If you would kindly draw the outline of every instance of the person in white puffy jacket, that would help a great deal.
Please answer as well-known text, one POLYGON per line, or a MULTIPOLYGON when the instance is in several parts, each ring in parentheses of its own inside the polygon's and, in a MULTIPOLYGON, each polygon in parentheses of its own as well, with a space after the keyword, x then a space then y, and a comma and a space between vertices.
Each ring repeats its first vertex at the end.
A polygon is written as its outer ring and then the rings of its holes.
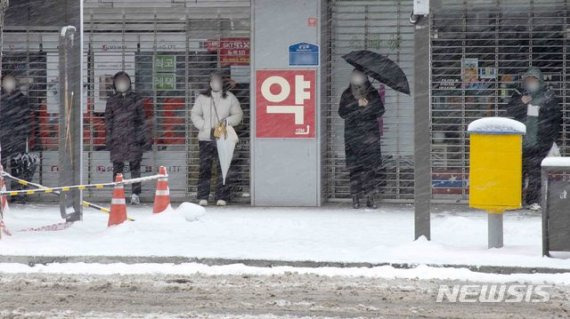
POLYGON ((230 183, 228 177, 224 186, 222 180, 222 176, 219 163, 215 138, 213 132, 217 125, 226 124, 234 127, 239 125, 243 118, 243 112, 237 99, 224 85, 224 79, 221 73, 216 72, 211 75, 209 88, 204 92, 198 96, 191 111, 191 119, 194 125, 199 131, 198 135, 200 164, 197 197, 200 205, 204 206, 208 205, 208 200, 210 192, 210 184, 212 173, 212 165, 215 160, 218 172, 217 186, 215 197, 218 206, 225 206, 229 202, 230 196, 230 183))

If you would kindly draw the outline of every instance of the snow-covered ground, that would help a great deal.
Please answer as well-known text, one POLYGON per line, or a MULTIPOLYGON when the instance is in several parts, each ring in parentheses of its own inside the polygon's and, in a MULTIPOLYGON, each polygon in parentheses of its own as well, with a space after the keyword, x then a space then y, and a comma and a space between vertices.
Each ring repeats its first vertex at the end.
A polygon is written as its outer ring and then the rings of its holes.
POLYGON ((377 211, 353 210, 345 206, 313 209, 230 207, 226 208, 208 208, 203 216, 195 205, 186 205, 176 210, 153 216, 150 207, 129 208, 129 214, 137 220, 107 229, 107 215, 86 208, 84 221, 76 223, 66 230, 50 232, 18 232, 19 229, 42 226, 60 222, 58 207, 53 206, 21 206, 15 205, 4 219, 14 235, 0 240, 0 255, 86 256, 177 256, 207 258, 297 260, 383 263, 406 263, 543 267, 570 269, 570 259, 541 257, 541 218, 539 213, 512 212, 504 214, 505 248, 487 250, 487 217, 485 213, 450 207, 432 214, 432 241, 413 240, 413 206, 385 206, 377 211))
POLYGON ((237 276, 249 275, 254 276, 283 276, 288 274, 313 275, 328 277, 355 277, 385 279, 390 280, 399 279, 422 280, 454 280, 487 283, 513 283, 570 285, 570 273, 538 274, 500 274, 476 272, 465 268, 433 267, 422 265, 408 269, 396 268, 391 266, 365 267, 349 267, 345 268, 329 267, 310 268, 285 266, 271 267, 255 267, 238 264, 212 266, 196 263, 168 264, 147 263, 131 264, 118 263, 106 264, 74 263, 53 263, 45 265, 36 265, 32 266, 14 263, 0 263, 0 273, 7 274, 31 274, 102 275, 106 276, 119 275, 179 275, 188 276, 195 275, 218 276, 222 275, 237 276))

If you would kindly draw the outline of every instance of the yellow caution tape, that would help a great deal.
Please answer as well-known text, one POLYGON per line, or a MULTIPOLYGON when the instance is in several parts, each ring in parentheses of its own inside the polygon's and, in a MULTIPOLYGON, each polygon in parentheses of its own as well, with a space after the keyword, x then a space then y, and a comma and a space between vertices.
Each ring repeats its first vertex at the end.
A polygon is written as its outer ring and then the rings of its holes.
POLYGON ((68 192, 72 190, 102 189, 109 187, 113 187, 117 185, 125 185, 159 179, 157 178, 165 177, 165 175, 155 175, 146 177, 136 178, 128 180, 124 180, 123 182, 103 183, 95 184, 89 184, 68 186, 56 187, 45 187, 38 184, 31 183, 14 177, 4 171, 3 175, 9 178, 16 180, 23 185, 31 185, 39 189, 31 190, 7 191, 0 191, 0 196, 16 196, 20 194, 25 194, 29 195, 43 193, 47 193, 68 192))
MULTIPOLYGON (((42 185, 26 181, 15 177, 3 171, 4 176, 16 181, 20 184, 30 186, 37 187, 37 189, 26 190, 18 191, 12 191, 3 193, 3 195, 16 196, 20 194, 24 193, 29 195, 37 193, 55 193, 56 195, 61 192, 57 190, 58 188, 49 188, 42 185)), ((103 213, 109 214, 111 209, 104 207, 86 201, 82 201, 82 206, 95 209, 103 213)), ((77 189, 86 189, 90 186, 93 186, 97 189, 101 189, 111 184, 95 184, 93 185, 77 185, 77 189)), ((132 217, 126 217, 130 221, 136 221, 132 217)), ((69 189, 74 188, 74 186, 69 187, 65 187, 69 189)), ((61 186, 59 189, 64 189, 61 186)))

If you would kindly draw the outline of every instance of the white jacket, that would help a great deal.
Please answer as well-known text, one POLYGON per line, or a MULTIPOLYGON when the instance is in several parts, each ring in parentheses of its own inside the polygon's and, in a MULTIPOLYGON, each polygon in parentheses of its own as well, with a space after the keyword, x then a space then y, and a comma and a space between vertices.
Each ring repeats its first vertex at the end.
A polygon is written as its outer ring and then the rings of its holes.
POLYGON ((211 130, 214 128, 218 121, 227 121, 227 124, 235 127, 241 123, 243 116, 243 112, 237 99, 232 93, 228 92, 226 98, 221 98, 221 93, 212 92, 212 98, 202 94, 198 96, 191 111, 191 119, 195 127, 199 130, 198 139, 201 141, 211 141, 211 130))

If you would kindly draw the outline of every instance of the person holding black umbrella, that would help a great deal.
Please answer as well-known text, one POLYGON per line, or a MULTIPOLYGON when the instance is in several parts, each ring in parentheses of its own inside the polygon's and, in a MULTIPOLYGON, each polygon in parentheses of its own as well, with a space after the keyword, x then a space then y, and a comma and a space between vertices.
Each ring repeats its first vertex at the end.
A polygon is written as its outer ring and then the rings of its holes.
POLYGON ((342 56, 344 60, 355 68, 352 74, 350 86, 343 93, 340 101, 339 114, 345 121, 345 141, 346 163, 350 173, 351 193, 353 200, 353 207, 356 209, 360 207, 360 196, 364 194, 367 198, 367 207, 376 208, 373 196, 382 181, 381 167, 382 163, 380 141, 381 135, 377 119, 384 114, 385 110, 379 93, 369 82, 368 76, 379 82, 384 84, 396 91, 410 95, 409 83, 405 74, 398 64, 381 54, 367 50, 356 50, 342 56))
POLYGON ((366 74, 357 68, 353 70, 349 87, 342 94, 338 111, 341 118, 345 119, 345 145, 346 163, 350 177, 350 190, 353 202, 353 208, 360 208, 360 196, 366 196, 366 204, 368 208, 377 208, 374 200, 374 196, 381 182, 381 170, 382 162, 380 141, 381 137, 378 125, 378 118, 383 116, 385 109, 378 92, 371 84, 366 74))

